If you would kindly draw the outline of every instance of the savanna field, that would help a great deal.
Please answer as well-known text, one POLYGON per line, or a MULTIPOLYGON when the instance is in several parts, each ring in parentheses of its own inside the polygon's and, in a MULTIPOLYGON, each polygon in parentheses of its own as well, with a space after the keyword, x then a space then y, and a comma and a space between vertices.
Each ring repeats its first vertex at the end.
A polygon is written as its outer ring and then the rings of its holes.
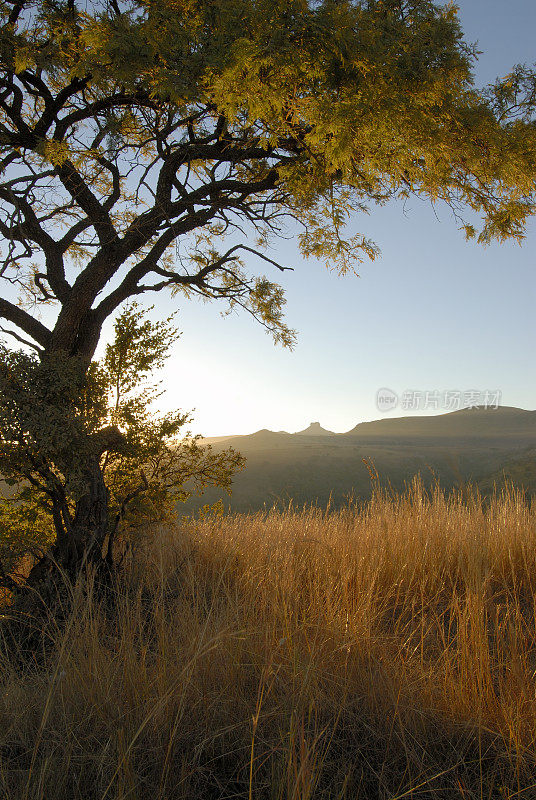
POLYGON ((425 496, 417 484, 401 498, 377 494, 369 504, 330 512, 312 509, 183 520, 175 529, 158 529, 138 542, 115 590, 116 604, 100 600, 90 586, 88 603, 80 586, 65 626, 49 621, 41 655, 22 667, 4 641, 2 648, 0 716, 0 796, 6 800, 256 798, 304 800, 308 798, 534 798, 536 794, 536 510, 514 490, 484 503, 471 494, 425 496))

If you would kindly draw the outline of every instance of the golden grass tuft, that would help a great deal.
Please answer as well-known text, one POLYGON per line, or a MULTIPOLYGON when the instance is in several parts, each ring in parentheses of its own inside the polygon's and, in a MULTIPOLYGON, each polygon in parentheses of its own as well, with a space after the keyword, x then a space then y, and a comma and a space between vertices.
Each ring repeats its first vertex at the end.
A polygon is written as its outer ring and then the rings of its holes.
POLYGON ((486 503, 470 492, 446 496, 439 490, 428 498, 417 483, 401 498, 379 493, 366 506, 327 512, 315 508, 199 519, 148 537, 119 583, 114 613, 77 587, 74 611, 62 632, 49 625, 53 644, 45 665, 18 671, 4 646, 0 669, 0 796, 6 800, 182 800, 226 798, 309 800, 318 798, 508 800, 536 797, 536 509, 512 489, 486 503))

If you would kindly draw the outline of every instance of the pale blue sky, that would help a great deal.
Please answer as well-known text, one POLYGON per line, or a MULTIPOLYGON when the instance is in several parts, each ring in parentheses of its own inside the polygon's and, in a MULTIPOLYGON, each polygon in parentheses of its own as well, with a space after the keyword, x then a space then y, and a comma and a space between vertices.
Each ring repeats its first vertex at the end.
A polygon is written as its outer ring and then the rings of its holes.
MULTIPOLYGON (((296 431, 315 419, 334 431, 346 431, 360 421, 381 417, 375 398, 377 389, 387 386, 395 391, 501 390, 503 403, 533 410, 536 406, 535 346, 536 342, 536 222, 531 225, 524 244, 495 245, 485 248, 465 241, 447 208, 433 210, 429 203, 413 199, 407 206, 393 205, 354 219, 356 228, 376 240, 382 251, 380 259, 362 265, 359 277, 339 278, 314 261, 303 262, 292 242, 285 242, 274 252, 277 259, 293 265, 296 271, 283 275, 287 296, 287 319, 299 332, 298 344, 292 352, 274 346, 269 336, 245 313, 221 319, 216 306, 181 301, 179 323, 183 334, 164 373, 165 407, 196 408, 193 428, 207 436, 230 433, 248 433, 263 427, 296 431)), ((480 85, 508 72, 514 63, 536 63, 536 3, 532 0, 461 0, 460 15, 468 42, 478 42, 481 51, 476 81, 480 85)), ((159 297, 159 309, 167 311, 172 304, 159 297)), ((390 414, 410 413, 399 408, 390 414)))

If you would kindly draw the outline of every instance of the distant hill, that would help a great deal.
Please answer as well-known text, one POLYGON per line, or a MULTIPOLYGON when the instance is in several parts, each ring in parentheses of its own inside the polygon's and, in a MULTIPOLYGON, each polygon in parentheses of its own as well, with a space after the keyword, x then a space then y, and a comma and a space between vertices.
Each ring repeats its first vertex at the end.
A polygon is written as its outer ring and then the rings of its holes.
POLYGON ((307 436, 334 436, 337 435, 333 432, 325 429, 321 426, 319 422, 313 422, 305 429, 296 433, 296 435, 307 436))
POLYGON ((418 417, 389 418, 357 424, 347 435, 365 437, 378 436, 413 437, 481 437, 490 438, 519 437, 534 435, 536 431, 536 412, 511 407, 487 408, 477 407, 434 416, 418 417))
POLYGON ((508 407, 466 409, 436 416, 389 418, 359 424, 346 433, 334 434, 315 422, 299 433, 274 432, 264 429, 250 435, 216 437, 209 440, 215 448, 233 446, 247 458, 246 468, 235 480, 232 498, 214 489, 185 505, 187 510, 221 498, 233 510, 254 510, 291 500, 298 504, 314 502, 341 505, 349 496, 367 498, 371 491, 371 480, 367 463, 372 463, 384 485, 400 490, 419 472, 427 485, 437 480, 446 488, 471 481, 482 487, 483 491, 491 491, 494 483, 511 480, 536 492, 536 412, 508 407))

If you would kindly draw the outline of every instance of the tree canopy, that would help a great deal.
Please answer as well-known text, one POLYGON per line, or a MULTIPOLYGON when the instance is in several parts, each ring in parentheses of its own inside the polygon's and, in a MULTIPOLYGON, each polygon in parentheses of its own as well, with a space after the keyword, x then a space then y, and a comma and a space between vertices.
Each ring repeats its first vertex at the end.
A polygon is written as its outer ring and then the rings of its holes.
POLYGON ((283 292, 273 280, 249 271, 242 258, 256 252, 274 270, 265 249, 290 217, 297 223, 299 243, 304 256, 315 255, 341 271, 351 269, 363 254, 374 257, 377 247, 362 231, 348 230, 349 213, 413 193, 450 203, 460 219, 468 208, 482 221, 477 231, 471 214, 464 230, 484 241, 522 236, 526 217, 533 212, 536 169, 534 73, 519 67, 484 93, 473 87, 473 52, 464 41, 455 8, 423 0, 312 1, 300 0, 157 0, 78 4, 72 0, 8 1, 1 5, 0 66, 0 232, 4 239, 0 276, 23 293, 24 309, 1 294, 0 316, 41 349, 92 356, 103 321, 130 297, 164 288, 244 306, 287 345, 293 338, 282 317, 283 292), (56 305, 57 319, 49 329, 31 312, 42 304, 56 305))

